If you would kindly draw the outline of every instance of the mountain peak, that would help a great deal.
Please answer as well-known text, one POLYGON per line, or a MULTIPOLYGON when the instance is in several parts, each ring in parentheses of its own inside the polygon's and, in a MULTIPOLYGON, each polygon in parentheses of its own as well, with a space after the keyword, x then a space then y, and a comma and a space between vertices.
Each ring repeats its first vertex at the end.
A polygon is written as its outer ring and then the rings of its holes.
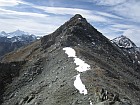
POLYGON ((68 23, 72 23, 72 25, 76 25, 80 23, 88 23, 86 19, 81 16, 83 15, 77 14, 73 16, 68 22, 68 23))
POLYGON ((1 31, 1 34, 6 34, 6 32, 5 31, 1 31))
POLYGON ((113 44, 104 36, 96 29, 84 18, 81 15, 77 14, 76 15, 72 17, 69 21, 66 22, 56 30, 56 31, 49 35, 47 35, 42 38, 41 39, 41 44, 44 49, 48 48, 53 45, 57 45, 63 47, 71 47, 78 46, 83 47, 81 46, 91 47, 97 50, 99 45, 101 47, 106 47, 108 45, 113 44))
POLYGON ((119 47, 124 48, 129 48, 127 49, 137 47, 134 43, 135 42, 133 42, 127 37, 123 35, 122 35, 118 37, 113 39, 112 42, 117 44, 119 47))
POLYGON ((104 39, 106 40, 106 38, 99 32, 89 23, 88 23, 86 19, 81 16, 80 14, 76 14, 76 15, 72 17, 69 21, 66 22, 61 26, 54 32, 51 34, 43 37, 45 38, 42 38, 42 44, 48 45, 46 46, 51 45, 58 42, 60 43, 61 41, 61 45, 66 46, 73 46, 81 43, 84 42, 86 43, 86 41, 90 42, 95 43, 95 41, 100 41, 104 39))
POLYGON ((8 35, 7 34, 5 31, 2 31, 0 34, 0 36, 4 37, 8 35))
POLYGON ((71 18, 79 19, 83 19, 82 15, 78 14, 75 15, 71 18))
POLYGON ((29 33, 27 32, 22 31, 18 29, 19 30, 13 31, 15 32, 7 33, 11 36, 20 36, 25 35, 29 35, 29 33))
POLYGON ((23 32, 24 34, 24 31, 17 29, 17 30, 13 32, 23 32))

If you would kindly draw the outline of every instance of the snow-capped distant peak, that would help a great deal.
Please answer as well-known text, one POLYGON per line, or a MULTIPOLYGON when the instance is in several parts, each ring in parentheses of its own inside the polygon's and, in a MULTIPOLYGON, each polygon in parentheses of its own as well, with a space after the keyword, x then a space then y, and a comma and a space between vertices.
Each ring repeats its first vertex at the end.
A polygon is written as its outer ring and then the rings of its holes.
POLYGON ((16 31, 8 33, 7 33, 4 31, 0 32, 0 37, 6 37, 11 38, 17 36, 30 35, 32 35, 27 32, 22 31, 20 30, 16 30, 16 31))
POLYGON ((20 30, 16 30, 16 31, 8 33, 8 36, 12 37, 16 36, 29 35, 31 35, 27 32, 25 32, 20 30))
POLYGON ((28 43, 33 41, 37 39, 38 37, 32 34, 30 34, 27 32, 22 31, 20 30, 16 30, 16 31, 8 33, 7 33, 3 31, 0 33, 1 40, 0 41, 1 42, 6 42, 6 41, 14 43, 15 42, 21 42, 28 43))
POLYGON ((2 31, 0 34, 0 36, 4 37, 8 35, 7 34, 5 31, 2 31))
POLYGON ((112 40, 112 43, 116 43, 119 47, 124 48, 132 48, 137 46, 130 40, 130 39, 125 36, 122 35, 122 36, 116 38, 112 40))

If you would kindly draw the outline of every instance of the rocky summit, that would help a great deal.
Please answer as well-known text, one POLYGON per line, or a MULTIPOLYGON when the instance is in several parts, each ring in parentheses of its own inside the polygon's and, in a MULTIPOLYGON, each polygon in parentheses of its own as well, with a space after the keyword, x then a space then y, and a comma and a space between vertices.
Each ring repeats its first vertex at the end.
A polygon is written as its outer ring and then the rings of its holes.
POLYGON ((0 99, 1 105, 140 105, 140 69, 135 70, 135 68, 132 62, 129 57, 127 57, 123 50, 117 46, 99 32, 92 26, 81 15, 77 14, 68 21, 61 26, 53 33, 43 37, 39 40, 21 49, 15 51, 4 56, 0 64, 0 99))

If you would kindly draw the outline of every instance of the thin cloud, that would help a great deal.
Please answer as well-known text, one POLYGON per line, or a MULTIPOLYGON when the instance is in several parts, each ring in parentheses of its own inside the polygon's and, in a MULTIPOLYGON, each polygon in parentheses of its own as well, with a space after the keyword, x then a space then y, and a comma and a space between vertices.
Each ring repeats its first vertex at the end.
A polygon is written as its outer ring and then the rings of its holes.
POLYGON ((126 28, 124 29, 135 27, 133 25, 129 25, 121 24, 116 24, 112 25, 112 27, 117 28, 126 28))
POLYGON ((140 40, 139 42, 140 36, 140 30, 138 29, 128 29, 124 31, 123 35, 127 36, 129 38, 134 42, 136 42, 134 43, 138 46, 140 46, 140 40))
POLYGON ((5 14, 16 15, 21 15, 28 16, 41 17, 45 17, 49 15, 36 13, 28 12, 21 12, 9 10, 4 9, 0 8, 0 10, 1 14, 0 15, 7 15, 5 14))
POLYGON ((28 4, 34 8, 40 9, 48 13, 50 13, 58 15, 74 15, 78 13, 82 15, 88 19, 94 21, 105 22, 109 20, 106 18, 111 18, 122 19, 122 17, 115 15, 114 15, 110 13, 93 10, 90 10, 75 8, 58 7, 50 7, 40 6, 32 4, 28 4))
POLYGON ((19 29, 22 30, 26 31, 33 34, 39 35, 43 35, 53 32, 53 30, 54 30, 58 27, 54 25, 56 24, 45 24, 37 22, 30 20, 18 19, 20 20, 14 19, 6 19, 4 23, 2 18, 1 20, 0 18, 0 24, 1 22, 0 27, 1 27, 0 31, 4 30, 8 32, 12 32, 11 31, 19 29))
MULTIPOLYGON (((54 31, 63 23, 69 19, 64 16, 51 16, 43 17, 29 16, 27 17, 26 15, 24 16, 15 15, 14 13, 14 15, 12 14, 13 17, 17 17, 16 18, 0 18, 0 31, 12 32, 14 30, 21 29, 19 30, 24 30, 24 31, 38 35, 43 35, 41 36, 46 35, 52 33, 54 31)), ((9 17, 9 13, 8 15, 5 16, 9 17)), ((1 13, 0 16, 1 17, 1 13)))
POLYGON ((103 16, 111 18, 122 19, 124 19, 122 17, 115 15, 109 14, 111 13, 101 12, 97 11, 97 14, 103 16))
POLYGON ((139 13, 140 7, 140 1, 136 0, 87 0, 87 2, 92 2, 98 4, 96 5, 100 5, 107 6, 107 10, 112 12, 120 16, 121 16, 130 21, 136 22, 140 22, 140 11, 139 13))
POLYGON ((121 15, 125 17, 131 21, 138 22, 140 22, 140 11, 139 13, 140 9, 140 1, 132 0, 134 1, 130 1, 120 5, 116 6, 110 9, 113 11, 117 14, 121 15))
POLYGON ((19 0, 0 0, 0 6, 14 6, 19 4, 20 3, 22 2, 19 0))
POLYGON ((90 10, 80 9, 76 8, 72 8, 58 7, 51 7, 37 6, 33 5, 35 6, 32 5, 32 7, 43 10, 44 11, 47 13, 51 13, 57 15, 71 15, 80 14, 86 18, 90 21, 106 22, 108 21, 107 18, 106 18, 102 16, 93 14, 94 13, 90 10))
POLYGON ((94 2, 98 4, 99 5, 113 6, 121 4, 127 1, 125 0, 89 0, 90 2, 94 2))
POLYGON ((109 39, 111 40, 112 39, 123 34, 120 34, 125 30, 123 30, 119 28, 114 28, 110 26, 105 26, 107 27, 103 28, 98 27, 98 32, 99 30, 102 34, 103 32, 103 36, 104 35, 109 39))

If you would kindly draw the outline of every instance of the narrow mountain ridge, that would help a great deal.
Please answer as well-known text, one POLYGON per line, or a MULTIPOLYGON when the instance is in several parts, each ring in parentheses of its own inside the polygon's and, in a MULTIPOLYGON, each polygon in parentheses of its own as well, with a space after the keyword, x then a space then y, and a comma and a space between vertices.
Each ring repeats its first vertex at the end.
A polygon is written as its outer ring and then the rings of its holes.
POLYGON ((88 23, 86 19, 81 16, 82 15, 77 14, 68 21, 58 28, 56 31, 49 35, 43 37, 39 40, 24 48, 20 49, 15 52, 10 53, 5 56, 2 60, 2 64, 13 62, 26 61, 21 67, 19 71, 19 75, 12 78, 11 83, 4 84, 4 90, 2 96, 2 105, 52 105, 109 105, 139 105, 140 101, 140 73, 134 70, 134 66, 130 60, 123 51, 117 46, 112 43, 92 26, 88 23))

